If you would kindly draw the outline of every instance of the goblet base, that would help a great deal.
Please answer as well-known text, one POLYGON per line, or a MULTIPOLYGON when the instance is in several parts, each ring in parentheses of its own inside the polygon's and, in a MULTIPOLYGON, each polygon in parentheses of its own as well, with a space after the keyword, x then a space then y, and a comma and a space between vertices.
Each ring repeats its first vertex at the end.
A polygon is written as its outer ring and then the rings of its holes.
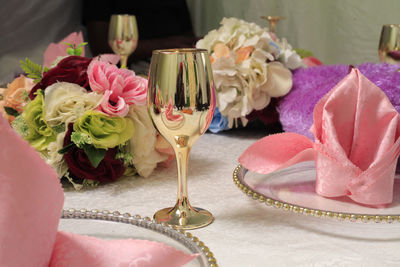
POLYGON ((213 222, 214 218, 212 214, 208 211, 200 208, 194 208, 189 205, 186 201, 180 202, 178 201, 174 207, 166 208, 160 210, 155 213, 154 218, 159 224, 163 222, 177 227, 180 229, 190 230, 191 229, 196 229, 207 226, 213 222))

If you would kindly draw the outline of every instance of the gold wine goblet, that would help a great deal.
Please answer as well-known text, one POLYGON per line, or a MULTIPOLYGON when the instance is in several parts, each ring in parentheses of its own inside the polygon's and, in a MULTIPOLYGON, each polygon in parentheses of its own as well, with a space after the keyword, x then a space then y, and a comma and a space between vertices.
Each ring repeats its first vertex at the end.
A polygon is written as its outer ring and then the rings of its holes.
POLYGON ((271 33, 276 33, 276 25, 278 21, 286 19, 284 18, 286 17, 276 16, 261 16, 261 18, 266 20, 268 21, 270 25, 270 29, 269 29, 271 33))
POLYGON ((381 32, 380 40, 379 45, 379 57, 381 62, 391 63, 392 64, 400 62, 400 25, 394 24, 383 25, 381 32))
POLYGON ((176 156, 178 175, 178 184, 177 201, 174 207, 162 209, 155 213, 154 217, 157 222, 164 222, 182 229, 194 229, 206 226, 214 220, 211 213, 203 209, 191 207, 188 197, 187 182, 189 153, 194 143, 207 129, 211 122, 215 107, 215 94, 210 62, 207 50, 201 49, 184 48, 184 49, 153 50, 150 66, 147 103, 149 113, 157 130, 172 146, 176 156))
POLYGON ((132 15, 128 15, 112 15, 110 20, 108 38, 109 44, 114 53, 119 54, 121 62, 121 67, 127 68, 127 62, 129 55, 133 53, 137 46, 138 38, 138 31, 137 26, 136 17, 132 15))

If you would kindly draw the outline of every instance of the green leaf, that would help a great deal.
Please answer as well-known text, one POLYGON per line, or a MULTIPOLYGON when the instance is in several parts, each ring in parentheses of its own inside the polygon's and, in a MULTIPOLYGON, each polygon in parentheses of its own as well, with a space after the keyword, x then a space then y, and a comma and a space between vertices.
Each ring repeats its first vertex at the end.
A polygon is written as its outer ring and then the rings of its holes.
POLYGON ((66 51, 68 55, 75 55, 75 49, 71 48, 67 48, 66 51))
POLYGON ((82 48, 76 48, 75 50, 75 54, 76 56, 80 56, 82 53, 82 48))
POLYGON ((65 42, 61 43, 64 44, 72 48, 74 48, 74 44, 69 43, 65 42))
POLYGON ((11 116, 17 117, 19 115, 18 111, 13 108, 5 106, 4 105, 4 109, 7 114, 11 116))
POLYGON ((297 48, 299 49, 294 49, 298 55, 302 58, 310 57, 313 56, 312 52, 304 49, 301 49, 297 48))
POLYGON ((87 42, 84 42, 78 45, 68 43, 64 42, 62 43, 68 46, 68 48, 66 50, 68 55, 79 56, 81 55, 83 51, 82 47, 88 44, 87 42))
POLYGON ((30 101, 29 94, 27 91, 23 91, 22 93, 22 97, 23 101, 27 102, 30 101))
POLYGON ((55 130, 57 134, 60 133, 64 132, 66 129, 64 128, 66 128, 64 123, 62 123, 58 125, 52 127, 53 130, 55 130))
POLYGON ((34 79, 35 84, 36 83, 39 82, 42 77, 42 70, 43 70, 41 65, 35 63, 27 58, 26 57, 25 61, 20 60, 21 67, 23 71, 27 74, 28 77, 34 79))
POLYGON ((97 168, 100 163, 104 158, 106 154, 107 150, 103 149, 98 149, 91 145, 83 145, 83 149, 85 152, 94 168, 97 168))
POLYGON ((80 44, 75 48, 80 48, 88 44, 88 42, 84 42, 80 44))
POLYGON ((58 151, 59 154, 63 154, 70 150, 75 144, 73 143, 71 143, 61 149, 59 150, 58 151))
POLYGON ((98 186, 100 182, 98 181, 87 179, 83 179, 82 185, 85 187, 96 187, 98 186))

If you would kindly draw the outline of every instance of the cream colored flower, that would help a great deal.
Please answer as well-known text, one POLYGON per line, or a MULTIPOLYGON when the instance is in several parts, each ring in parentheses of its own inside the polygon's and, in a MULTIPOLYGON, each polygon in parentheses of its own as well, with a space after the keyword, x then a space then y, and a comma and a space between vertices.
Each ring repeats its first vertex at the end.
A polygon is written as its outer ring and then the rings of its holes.
POLYGON ((305 65, 302 60, 300 56, 296 53, 296 51, 292 49, 291 45, 289 44, 285 38, 283 38, 281 43, 279 43, 279 46, 281 51, 280 60, 284 65, 286 67, 293 70, 301 67, 305 67, 305 65))
POLYGON ((292 80, 292 75, 291 71, 286 68, 279 62, 269 62, 267 68, 267 81, 262 90, 268 93, 272 97, 280 97, 286 95, 290 90, 292 86, 293 81, 292 80))
POLYGON ((101 102, 102 95, 92 92, 88 93, 87 90, 76 84, 65 82, 59 82, 47 87, 45 91, 45 118, 51 127, 64 123, 66 124, 75 122, 78 117, 82 116, 85 111, 94 109, 101 102))
POLYGON ((221 22, 221 27, 217 30, 213 30, 208 33, 205 37, 197 42, 196 47, 206 49, 211 53, 216 43, 222 43, 227 45, 231 50, 235 50, 241 47, 246 46, 253 46, 258 43, 259 39, 261 38, 265 40, 267 44, 273 39, 270 36, 266 31, 266 30, 254 23, 249 23, 245 21, 239 19, 233 18, 224 18, 221 22))
POLYGON ((232 119, 246 116, 251 110, 247 100, 246 94, 246 90, 248 86, 245 79, 237 70, 232 56, 228 58, 222 57, 217 59, 213 65, 213 69, 214 79, 216 90, 217 100, 217 104, 221 113, 225 116, 231 117, 232 119))
POLYGON ((68 169, 67 165, 63 159, 63 155, 57 152, 62 148, 63 148, 63 143, 66 131, 62 133, 58 134, 57 137, 56 141, 49 144, 47 148, 47 152, 46 155, 42 155, 44 158, 47 164, 49 164, 55 171, 60 178, 64 176, 68 169))
POLYGON ((292 85, 292 76, 290 71, 284 67, 295 68, 301 67, 301 59, 284 38, 282 44, 277 38, 273 39, 266 29, 264 29, 253 23, 249 23, 235 18, 224 18, 221 22, 221 27, 217 30, 212 31, 196 44, 197 47, 206 49, 210 52, 217 99, 217 105, 222 115, 228 117, 230 127, 239 117, 245 125, 246 121, 246 116, 254 110, 260 110, 269 105, 272 97, 279 97, 288 93, 292 85), (281 64, 278 60, 283 61, 285 66, 281 64))
POLYGON ((148 177, 156 167, 159 162, 165 161, 168 157, 159 153, 155 149, 155 145, 157 137, 157 133, 153 125, 147 110, 146 106, 142 105, 132 105, 129 110, 128 117, 131 118, 134 124, 134 134, 130 141, 133 158, 132 162, 136 169, 139 175, 144 177, 148 177))

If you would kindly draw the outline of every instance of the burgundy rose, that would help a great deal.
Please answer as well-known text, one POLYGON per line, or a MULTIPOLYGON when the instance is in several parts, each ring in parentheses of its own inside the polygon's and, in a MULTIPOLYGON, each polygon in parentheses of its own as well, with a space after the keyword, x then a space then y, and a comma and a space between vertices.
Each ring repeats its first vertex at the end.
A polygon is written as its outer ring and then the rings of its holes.
POLYGON ((87 74, 87 69, 92 59, 84 57, 78 56, 69 56, 60 61, 57 65, 48 71, 44 73, 42 78, 39 83, 34 86, 30 92, 29 96, 32 101, 35 97, 34 93, 39 89, 45 90, 49 86, 57 82, 68 82, 77 84, 84 88, 89 89, 89 84, 87 74))
POLYGON ((249 121, 253 121, 257 118, 265 124, 271 124, 279 122, 279 114, 277 110, 278 102, 279 100, 275 98, 272 98, 270 104, 265 108, 261 110, 255 110, 250 113, 246 117, 249 121))
MULTIPOLYGON (((69 169, 70 173, 79 178, 85 179, 96 180, 102 182, 110 182, 114 181, 123 175, 125 168, 122 161, 115 158, 117 152, 117 148, 108 149, 104 158, 100 163, 96 169, 90 162, 85 152, 74 145, 72 148, 67 151, 64 155, 64 159, 69 169)), ((71 134, 73 130, 73 126, 74 125, 70 124, 67 132, 64 139, 64 147, 71 143, 71 134)))

